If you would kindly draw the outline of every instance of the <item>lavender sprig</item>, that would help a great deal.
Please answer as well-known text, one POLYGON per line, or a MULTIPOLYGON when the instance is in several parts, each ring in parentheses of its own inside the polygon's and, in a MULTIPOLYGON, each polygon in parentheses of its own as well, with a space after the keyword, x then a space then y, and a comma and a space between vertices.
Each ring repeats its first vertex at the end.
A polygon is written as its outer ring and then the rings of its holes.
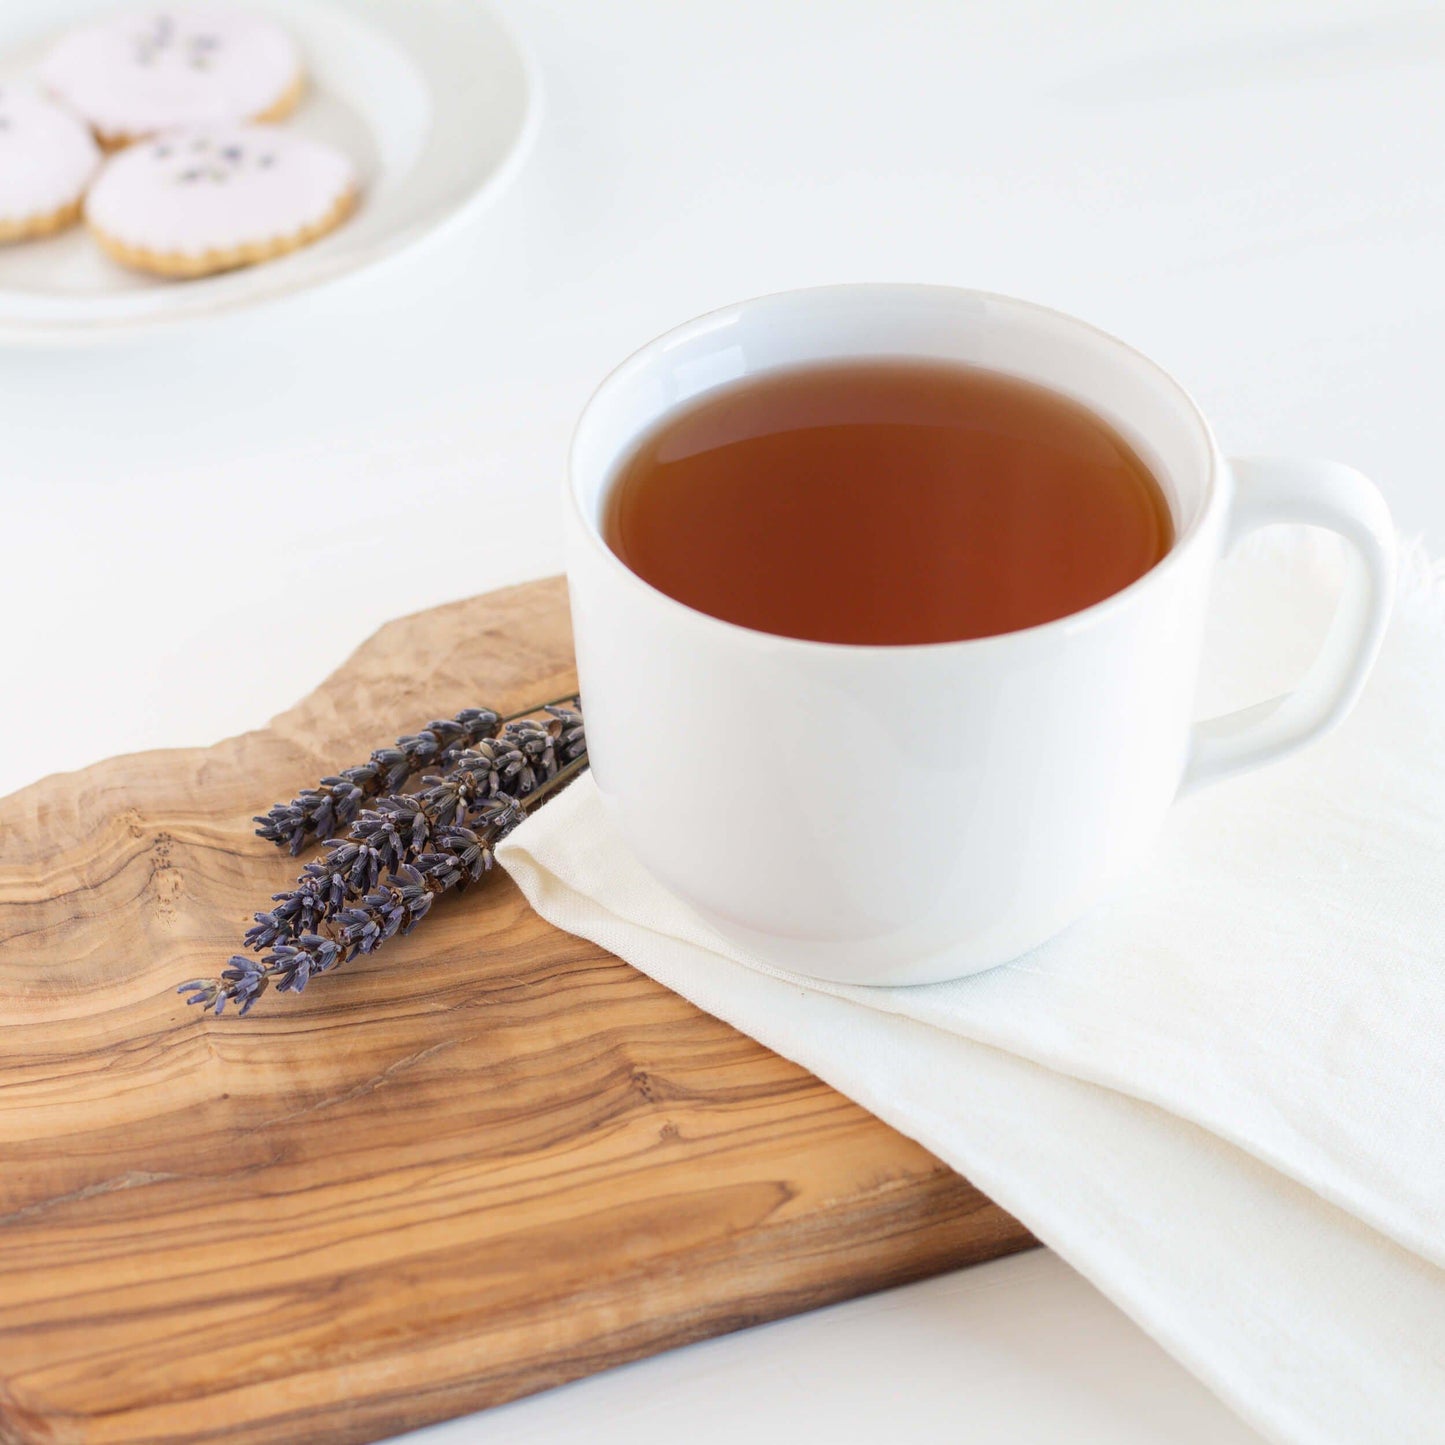
POLYGON ((377 749, 366 763, 323 778, 315 788, 305 789, 289 803, 277 803, 253 820, 261 824, 256 834, 298 855, 310 842, 331 838, 348 825, 368 799, 396 792, 415 774, 432 766, 446 766, 455 753, 496 735, 504 720, 490 708, 465 709, 453 719, 433 720, 417 733, 400 737, 392 747, 377 749))
POLYGON ((439 895, 464 889, 493 868, 495 846, 536 806, 588 766, 582 712, 549 703, 546 723, 520 716, 507 721, 501 735, 459 752, 445 774, 425 776, 421 793, 389 795, 355 819, 346 838, 327 841, 327 858, 307 864, 293 889, 273 897, 274 909, 257 914, 244 942, 265 957, 234 954, 218 980, 195 980, 180 986, 188 1001, 219 1014, 231 1003, 243 1017, 274 981, 278 992, 301 992, 311 978, 416 927, 439 895))
POLYGON ((272 896, 275 908, 256 914, 254 926, 245 934, 245 945, 258 951, 320 928, 351 900, 374 888, 382 877, 418 861, 448 828, 465 828, 498 795, 525 798, 585 750, 585 734, 580 713, 548 704, 548 723, 526 718, 509 720, 500 736, 458 753, 447 773, 423 777, 424 790, 381 798, 375 808, 362 811, 343 838, 327 840, 325 858, 306 864, 293 889, 272 896))

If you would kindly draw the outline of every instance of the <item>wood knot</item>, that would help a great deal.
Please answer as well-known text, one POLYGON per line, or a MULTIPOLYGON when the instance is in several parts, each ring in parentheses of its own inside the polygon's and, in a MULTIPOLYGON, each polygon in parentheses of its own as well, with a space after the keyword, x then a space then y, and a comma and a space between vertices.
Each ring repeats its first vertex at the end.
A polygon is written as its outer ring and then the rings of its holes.
POLYGON ((173 923, 178 913, 177 904, 184 890, 184 878, 180 869, 171 863, 174 840, 168 833, 160 832, 153 837, 150 853, 150 875, 147 892, 153 914, 163 924, 168 926, 173 923))

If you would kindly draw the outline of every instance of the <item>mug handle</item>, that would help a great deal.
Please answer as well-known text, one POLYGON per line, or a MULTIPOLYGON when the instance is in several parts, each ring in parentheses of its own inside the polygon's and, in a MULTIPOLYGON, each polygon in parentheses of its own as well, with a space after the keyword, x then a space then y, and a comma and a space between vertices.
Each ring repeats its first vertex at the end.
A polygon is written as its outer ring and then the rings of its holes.
POLYGON ((1280 758, 1329 731, 1342 720, 1356 701, 1378 653, 1394 598, 1396 540, 1387 504, 1372 482, 1350 467, 1326 461, 1247 456, 1229 461, 1237 487, 1223 551, 1231 549, 1245 534, 1267 525, 1289 523, 1322 527, 1340 534, 1351 546, 1344 589, 1319 654, 1295 691, 1195 724, 1180 794, 1280 758))

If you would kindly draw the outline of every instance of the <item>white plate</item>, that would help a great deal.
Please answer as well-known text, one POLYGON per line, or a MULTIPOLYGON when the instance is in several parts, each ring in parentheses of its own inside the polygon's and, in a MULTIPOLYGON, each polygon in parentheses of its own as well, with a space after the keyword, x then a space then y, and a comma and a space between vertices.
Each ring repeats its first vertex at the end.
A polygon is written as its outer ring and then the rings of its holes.
MULTIPOLYGON (((540 115, 535 72, 518 42, 480 0, 240 0, 254 9, 272 12, 302 46, 310 83, 306 97, 288 126, 343 148, 358 165, 365 190, 358 213, 326 238, 275 261, 209 278, 171 282, 129 272, 108 259, 79 227, 50 239, 0 246, 0 342, 90 341, 214 314, 313 287, 394 255, 493 194, 522 161, 540 115)), ((116 0, 4 0, 0 7, 0 82, 25 73, 62 28, 93 15, 120 8, 116 0)))

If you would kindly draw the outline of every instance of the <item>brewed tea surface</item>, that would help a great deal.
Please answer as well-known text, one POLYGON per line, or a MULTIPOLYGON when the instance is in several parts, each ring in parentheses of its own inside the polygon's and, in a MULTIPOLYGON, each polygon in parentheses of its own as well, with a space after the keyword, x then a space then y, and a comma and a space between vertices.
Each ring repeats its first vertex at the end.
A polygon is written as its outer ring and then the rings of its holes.
POLYGON ((658 589, 698 610, 760 631, 827 642, 894 645, 957 640, 1002 633, 1057 619, 1098 602, 1138 579, 1165 555, 1174 539, 1169 507, 1149 467, 1112 425, 1074 401, 1025 381, 954 364, 899 359, 833 363, 762 375, 712 393, 666 417, 623 462, 614 480, 605 520, 606 540, 625 565, 658 589))

